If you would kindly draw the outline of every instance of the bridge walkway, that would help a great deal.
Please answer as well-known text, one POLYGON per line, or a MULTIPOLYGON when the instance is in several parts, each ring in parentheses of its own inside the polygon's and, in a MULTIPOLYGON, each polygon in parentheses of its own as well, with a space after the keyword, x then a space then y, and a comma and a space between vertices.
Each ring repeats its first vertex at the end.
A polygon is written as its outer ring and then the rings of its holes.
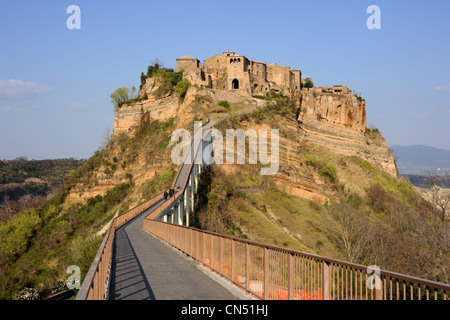
POLYGON ((115 247, 113 258, 114 263, 111 272, 110 300, 234 300, 239 299, 224 287, 201 271, 165 245, 143 230, 143 220, 146 215, 160 205, 164 200, 157 203, 127 223, 116 230, 115 247))

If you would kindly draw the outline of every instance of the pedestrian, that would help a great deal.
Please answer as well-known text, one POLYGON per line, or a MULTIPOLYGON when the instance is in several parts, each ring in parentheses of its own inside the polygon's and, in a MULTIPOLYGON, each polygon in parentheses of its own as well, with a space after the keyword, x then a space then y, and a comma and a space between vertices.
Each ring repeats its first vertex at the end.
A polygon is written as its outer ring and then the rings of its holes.
POLYGON ((167 200, 168 196, 168 195, 167 191, 164 192, 164 196, 165 202, 167 200))

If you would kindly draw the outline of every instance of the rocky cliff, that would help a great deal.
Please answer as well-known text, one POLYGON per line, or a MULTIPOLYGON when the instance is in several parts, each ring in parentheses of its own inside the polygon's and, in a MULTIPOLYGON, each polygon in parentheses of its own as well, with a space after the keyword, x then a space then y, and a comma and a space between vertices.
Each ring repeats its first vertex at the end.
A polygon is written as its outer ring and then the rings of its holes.
POLYGON ((371 132, 366 130, 367 119, 366 118, 365 101, 348 92, 344 94, 308 92, 301 92, 298 97, 299 109, 297 120, 301 133, 302 138, 327 147, 337 153, 350 156, 354 155, 368 161, 373 165, 379 167, 394 177, 397 175, 393 153, 387 149, 385 139, 377 132, 371 132))
MULTIPOLYGON (((303 147, 308 143, 324 147, 333 153, 344 156, 356 156, 396 178, 396 170, 393 154, 387 149, 385 140, 380 133, 366 130, 367 119, 364 100, 350 93, 335 93, 303 91, 296 96, 291 96, 297 105, 296 119, 292 121, 281 118, 277 120, 273 119, 269 126, 273 128, 279 128, 282 133, 280 137, 280 171, 271 178, 275 183, 289 193, 313 200, 319 203, 323 203, 333 198, 333 192, 327 189, 324 178, 315 171, 308 168, 305 164, 303 147)), ((175 127, 187 127, 193 119, 205 119, 209 117, 215 117, 219 113, 227 114, 227 110, 218 110, 218 101, 227 100, 232 106, 232 114, 237 114, 241 111, 247 112, 265 107, 267 103, 275 103, 270 101, 253 98, 249 96, 247 91, 226 91, 203 89, 191 86, 183 100, 179 99, 177 95, 171 94, 161 97, 156 97, 154 93, 157 87, 149 78, 140 91, 140 95, 147 94, 148 100, 132 104, 125 104, 115 111, 114 132, 113 137, 125 133, 130 134, 132 127, 139 123, 143 112, 148 112, 151 118, 163 121, 172 118, 175 122, 175 127)), ((245 130, 250 128, 245 121, 240 123, 241 128, 245 130)), ((249 124, 254 129, 258 129, 254 122, 249 124)), ((133 172, 133 176, 138 176, 137 172, 133 172)), ((103 193, 105 189, 101 188, 103 193)))

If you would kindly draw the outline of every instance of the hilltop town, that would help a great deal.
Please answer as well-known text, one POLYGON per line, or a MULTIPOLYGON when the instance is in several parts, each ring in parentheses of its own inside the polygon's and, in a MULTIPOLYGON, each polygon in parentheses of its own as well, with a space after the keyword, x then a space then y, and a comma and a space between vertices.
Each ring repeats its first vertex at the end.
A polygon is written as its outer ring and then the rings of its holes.
POLYGON ((183 77, 187 78, 192 84, 200 86, 201 88, 221 90, 237 90, 246 91, 250 94, 255 95, 264 95, 270 92, 283 93, 292 93, 296 91, 303 90, 318 92, 343 93, 344 94, 349 92, 348 87, 340 85, 335 85, 327 87, 309 88, 305 88, 302 81, 302 74, 301 70, 291 68, 272 63, 260 62, 248 59, 245 55, 238 55, 232 51, 224 51, 223 54, 218 54, 204 60, 201 64, 199 59, 187 55, 176 59, 177 64, 176 68, 176 72, 183 71, 183 77))

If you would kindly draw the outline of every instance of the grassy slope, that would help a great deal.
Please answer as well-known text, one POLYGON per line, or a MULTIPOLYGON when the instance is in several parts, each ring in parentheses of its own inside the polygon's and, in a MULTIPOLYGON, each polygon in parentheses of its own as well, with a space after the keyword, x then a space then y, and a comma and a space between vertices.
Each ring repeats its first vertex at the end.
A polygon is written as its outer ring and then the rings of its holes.
POLYGON ((83 202, 76 202, 66 197, 75 186, 88 189, 98 183, 99 179, 104 179, 104 172, 111 179, 120 165, 125 171, 142 172, 158 164, 163 159, 170 159, 169 137, 174 127, 173 118, 165 122, 153 121, 147 118, 138 126, 135 137, 115 136, 105 148, 98 151, 80 167, 65 177, 64 191, 37 209, 28 210, 15 215, 11 221, 0 225, 0 299, 13 299, 15 294, 23 287, 33 287, 40 291, 41 297, 49 294, 58 279, 65 279, 70 275, 65 272, 69 265, 79 265, 83 277, 89 268, 102 240, 102 236, 96 234, 113 218, 115 214, 120 214, 169 187, 176 173, 174 165, 156 169, 154 177, 141 185, 135 185, 132 181, 133 176, 129 173, 124 175, 124 179, 103 196, 98 195, 83 202))

